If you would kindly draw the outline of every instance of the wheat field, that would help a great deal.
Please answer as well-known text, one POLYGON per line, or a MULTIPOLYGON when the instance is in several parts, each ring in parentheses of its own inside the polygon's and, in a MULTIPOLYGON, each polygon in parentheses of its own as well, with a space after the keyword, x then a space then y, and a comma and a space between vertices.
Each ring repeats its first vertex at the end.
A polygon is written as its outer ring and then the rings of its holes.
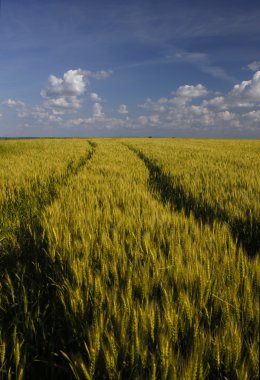
POLYGON ((260 268, 259 263, 260 241, 260 178, 258 174, 260 163, 260 141, 154 139, 45 139, 0 141, 0 379, 79 379, 168 379, 233 379, 250 380, 259 378, 259 310, 260 268))

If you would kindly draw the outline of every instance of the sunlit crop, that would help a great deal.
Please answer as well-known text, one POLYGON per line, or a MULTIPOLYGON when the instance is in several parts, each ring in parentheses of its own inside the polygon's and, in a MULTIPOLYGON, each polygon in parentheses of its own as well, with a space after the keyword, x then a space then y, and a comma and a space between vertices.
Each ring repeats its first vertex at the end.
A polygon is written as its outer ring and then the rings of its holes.
POLYGON ((94 140, 59 140, 5 141, 0 143, 0 349, 0 379, 153 379, 258 379, 259 333, 259 196, 260 182, 257 171, 260 166, 260 143, 256 142, 149 139, 98 139, 94 140))

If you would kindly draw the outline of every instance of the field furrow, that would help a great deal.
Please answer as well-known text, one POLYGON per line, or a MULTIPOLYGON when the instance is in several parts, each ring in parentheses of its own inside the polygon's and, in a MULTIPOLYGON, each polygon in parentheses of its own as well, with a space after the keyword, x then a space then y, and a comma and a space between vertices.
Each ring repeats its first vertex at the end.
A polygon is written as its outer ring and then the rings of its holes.
MULTIPOLYGON (((216 169, 222 169, 219 164, 214 163, 214 158, 210 163, 212 167, 216 166, 211 177, 206 178, 202 177, 203 172, 196 175, 196 163, 200 164, 200 170, 203 163, 202 159, 198 162, 201 152, 197 152, 191 145, 189 162, 193 162, 189 170, 184 160, 180 162, 183 153, 175 149, 174 145, 163 150, 152 149, 153 144, 147 144, 139 149, 135 141, 135 145, 128 145, 145 163, 150 173, 149 185, 152 191, 156 192, 164 203, 168 203, 176 210, 183 210, 187 216, 192 212, 195 218, 203 223, 207 223, 211 224, 215 221, 228 225, 237 244, 242 246, 245 251, 251 258, 260 252, 260 196, 259 187, 253 183, 258 182, 258 178, 253 178, 248 175, 241 190, 237 189, 232 190, 232 184, 240 181, 239 175, 234 181, 234 174, 232 164, 228 162, 228 170, 230 170, 230 179, 228 171, 223 172, 223 178, 228 183, 221 182, 216 169), (244 197, 245 203, 252 197, 253 202, 246 207, 241 203, 241 197, 244 197), (176 172, 175 166, 185 165, 185 168, 176 172), (216 190, 225 186, 226 194, 216 190), (229 198, 227 202, 227 195, 229 198)), ((209 165, 205 163, 203 170, 209 165)), ((225 159, 229 159, 228 153, 225 159)))

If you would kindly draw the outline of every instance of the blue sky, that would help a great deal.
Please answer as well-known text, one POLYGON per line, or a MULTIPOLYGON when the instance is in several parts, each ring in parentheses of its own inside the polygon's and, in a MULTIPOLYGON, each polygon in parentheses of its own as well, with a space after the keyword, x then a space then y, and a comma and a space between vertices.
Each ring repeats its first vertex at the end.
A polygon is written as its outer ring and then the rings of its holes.
POLYGON ((241 138, 260 138, 260 0, 217 0, 133 0, 128 2, 121 0, 2 0, 0 20, 0 136, 87 136, 155 136, 241 138))

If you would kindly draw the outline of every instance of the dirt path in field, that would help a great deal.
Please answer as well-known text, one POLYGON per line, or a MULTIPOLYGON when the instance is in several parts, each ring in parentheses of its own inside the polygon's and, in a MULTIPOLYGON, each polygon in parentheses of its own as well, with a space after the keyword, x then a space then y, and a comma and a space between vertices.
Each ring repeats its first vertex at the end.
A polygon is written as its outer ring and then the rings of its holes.
POLYGON ((205 203, 200 203, 191 195, 186 193, 182 187, 174 183, 174 177, 166 174, 160 166, 141 151, 131 146, 124 144, 143 161, 149 172, 149 177, 148 186, 151 193, 162 203, 170 205, 171 209, 178 212, 183 211, 188 218, 192 212, 195 219, 199 222, 204 224, 208 224, 212 226, 214 222, 225 223, 229 226, 232 236, 238 247, 241 246, 249 257, 254 257, 260 250, 260 223, 256 220, 244 219, 233 219, 231 222, 229 215, 220 207, 212 207, 205 203))

